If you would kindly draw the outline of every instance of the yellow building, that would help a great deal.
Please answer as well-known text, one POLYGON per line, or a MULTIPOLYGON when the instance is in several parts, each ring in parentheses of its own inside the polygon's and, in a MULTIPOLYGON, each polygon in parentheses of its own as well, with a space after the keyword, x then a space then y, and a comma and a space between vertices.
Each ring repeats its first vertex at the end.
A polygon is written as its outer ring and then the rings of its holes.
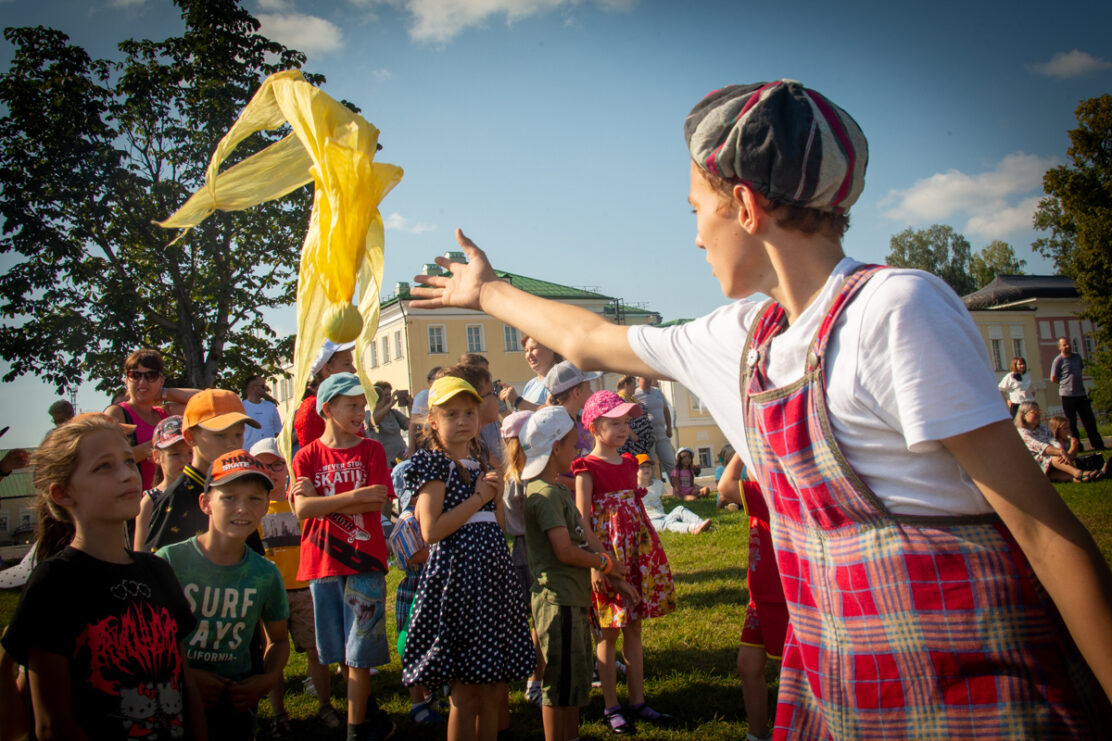
MULTIPOLYGON (((414 309, 409 283, 399 282, 393 295, 385 297, 380 304, 379 326, 372 349, 362 358, 355 359, 374 381, 388 381, 394 389, 406 389, 415 394, 426 386, 426 376, 433 368, 453 365, 465 353, 480 353, 488 359, 493 377, 520 390, 534 376, 523 356, 520 331, 482 312, 452 308, 434 309, 414 309)), ((566 286, 496 269, 498 277, 534 295, 581 307, 622 324, 660 324, 660 315, 645 308, 626 304, 620 299, 591 290, 566 286)), ((290 379, 272 379, 271 386, 283 420, 293 413, 301 397, 300 390, 294 390, 290 379)), ((614 389, 617 374, 606 374, 594 387, 614 389)), ((433 262, 422 267, 421 273, 427 275, 442 274, 442 269, 433 262)), ((465 259, 462 252, 448 252, 445 257, 459 262, 465 259)))
MULTIPOLYGON (((1062 412, 1057 386, 1050 381, 1050 370, 1054 357, 1058 354, 1057 339, 1062 336, 1069 337, 1074 351, 1087 361, 1094 351, 1093 323, 1080 317, 1087 307, 1069 277, 1055 276, 1000 275, 982 289, 962 298, 988 347, 990 362, 999 380, 1009 371, 1011 359, 1015 356, 1024 357, 1028 365, 1028 371, 1035 383, 1037 401, 1044 412, 1044 418, 1062 412)), ((1085 376, 1086 389, 1092 389, 1092 380, 1085 376)))

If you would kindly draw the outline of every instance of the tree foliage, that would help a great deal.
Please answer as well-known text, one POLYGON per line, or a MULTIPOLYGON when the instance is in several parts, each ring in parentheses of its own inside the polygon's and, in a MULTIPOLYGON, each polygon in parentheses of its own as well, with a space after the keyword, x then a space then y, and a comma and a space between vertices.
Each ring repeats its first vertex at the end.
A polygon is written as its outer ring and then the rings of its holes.
POLYGON ((921 230, 910 228, 890 238, 890 251, 886 258, 887 264, 897 267, 920 269, 934 274, 943 279, 960 296, 972 293, 990 282, 999 274, 1022 274, 1026 261, 1018 259, 1012 247, 1006 242, 994 240, 979 252, 974 253, 965 237, 947 225, 936 224, 921 230))
POLYGON ((1001 240, 993 240, 979 252, 974 253, 971 257, 969 272, 976 289, 982 288, 992 281, 997 275, 1021 275, 1027 262, 1018 258, 1012 246, 1001 240))
MULTIPOLYGON (((216 213, 174 245, 174 234, 151 223, 170 215, 202 182, 211 152, 266 75, 282 69, 300 68, 306 57, 258 34, 259 23, 233 0, 176 0, 184 21, 184 34, 162 41, 130 40, 120 43, 121 60, 93 59, 58 30, 41 27, 4 29, 15 49, 10 69, 0 77, 0 102, 7 111, 0 120, 0 251, 16 262, 0 279, 0 355, 12 365, 4 380, 32 372, 61 388, 73 389, 86 378, 105 388, 117 385, 122 358, 140 346, 162 349, 171 377, 195 388, 237 382, 250 373, 273 368, 290 353, 293 337, 277 338, 264 319, 263 311, 293 303, 299 251, 312 201, 309 188, 242 213, 216 213)), ((256 135, 239 147, 227 167, 274 141, 281 133, 256 135)), ((324 78, 306 75, 316 85, 324 78)))
POLYGON ((1088 370, 1096 380, 1093 398, 1096 406, 1105 411, 1112 410, 1112 95, 1107 94, 1082 101, 1076 110, 1078 127, 1069 132, 1071 146, 1067 149, 1068 163, 1047 171, 1042 182, 1047 196, 1040 203, 1034 218, 1034 227, 1050 233, 1035 242, 1033 248, 1054 261, 1060 272, 1074 279, 1078 292, 1087 305, 1085 316, 1094 321, 1097 353, 1089 362, 1088 370))

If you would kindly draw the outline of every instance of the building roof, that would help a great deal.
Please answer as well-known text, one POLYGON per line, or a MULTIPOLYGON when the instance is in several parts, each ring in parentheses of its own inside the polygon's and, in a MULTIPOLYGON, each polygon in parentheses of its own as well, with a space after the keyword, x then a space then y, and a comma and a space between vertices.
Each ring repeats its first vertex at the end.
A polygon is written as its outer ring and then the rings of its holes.
POLYGON ((1063 276, 1027 275, 998 275, 992 282, 975 292, 961 298, 968 310, 989 310, 1022 301, 1040 298, 1056 298, 1073 299, 1079 297, 1073 279, 1063 276))
MULTIPOLYGON (((502 270, 494 269, 497 277, 526 292, 543 298, 555 300, 593 300, 617 305, 619 313, 625 316, 659 317, 659 313, 642 307, 623 303, 617 298, 590 289, 568 286, 502 270)), ((401 282, 396 285, 395 293, 384 298, 380 304, 380 310, 398 301, 411 299, 409 283, 401 282)), ((424 274, 432 274, 440 268, 434 264, 424 266, 424 274)), ((613 306, 609 306, 604 313, 615 314, 613 306)), ((448 253, 453 259, 457 259, 456 253, 448 253)), ((451 274, 443 271, 444 276, 451 274)), ((458 255, 458 259, 462 259, 462 255, 458 255)))

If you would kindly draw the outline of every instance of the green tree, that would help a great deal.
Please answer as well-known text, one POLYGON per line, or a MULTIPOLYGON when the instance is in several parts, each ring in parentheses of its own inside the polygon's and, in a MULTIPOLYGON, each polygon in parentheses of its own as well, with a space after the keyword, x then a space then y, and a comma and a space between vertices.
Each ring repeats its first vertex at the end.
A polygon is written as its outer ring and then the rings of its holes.
MULTIPOLYGON (((309 188, 243 213, 216 213, 175 245, 169 244, 175 235, 151 223, 172 213, 203 181, 210 153, 267 74, 303 65, 306 57, 258 34, 258 22, 234 0, 176 0, 185 25, 183 35, 162 41, 130 40, 120 43, 120 60, 94 60, 59 31, 42 27, 4 29, 15 49, 11 66, 0 78, 0 216, 4 221, 0 250, 15 262, 0 279, 0 355, 12 365, 4 380, 33 372, 60 388, 73 389, 86 378, 105 388, 117 386, 122 358, 140 346, 162 349, 172 378, 195 387, 237 383, 252 371, 273 369, 291 351, 293 337, 277 338, 262 316, 264 310, 293 303, 300 248, 312 202, 309 188)), ((281 133, 257 135, 239 148, 229 165, 277 140, 281 133)), ((324 81, 321 76, 307 76, 316 85, 324 81)))
POLYGON ((980 251, 972 255, 969 270, 970 276, 976 289, 982 288, 992 281, 997 275, 1022 275, 1026 264, 1025 260, 1018 259, 1012 246, 1006 242, 999 240, 993 240, 980 251))
POLYGON ((1094 405, 1106 413, 1112 409, 1112 95, 1107 94, 1082 101, 1076 110, 1078 127, 1069 132, 1071 146, 1067 149, 1068 163, 1047 171, 1042 182, 1047 196, 1040 203, 1034 218, 1035 227, 1050 233, 1033 244, 1034 249, 1053 260, 1061 273, 1074 279, 1077 289, 1087 306, 1085 316, 1095 323, 1096 355, 1090 359, 1088 370, 1096 381, 1092 395, 1094 405))
POLYGON ((890 239, 890 251, 886 259, 887 264, 897 267, 921 269, 937 275, 953 288, 958 295, 968 294, 977 288, 970 274, 971 247, 965 237, 947 225, 934 224, 926 229, 917 230, 909 228, 890 239))

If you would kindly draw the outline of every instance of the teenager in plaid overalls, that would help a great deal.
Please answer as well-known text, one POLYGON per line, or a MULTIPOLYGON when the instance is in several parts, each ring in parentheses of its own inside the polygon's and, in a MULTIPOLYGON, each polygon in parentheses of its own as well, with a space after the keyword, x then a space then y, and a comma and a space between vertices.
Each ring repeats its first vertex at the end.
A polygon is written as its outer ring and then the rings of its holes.
POLYGON ((764 293, 771 303, 740 300, 678 327, 616 326, 587 311, 534 297, 497 280, 483 253, 458 232, 468 264, 438 259, 453 275, 418 277, 424 309, 447 305, 481 310, 518 327, 579 366, 674 378, 704 401, 769 497, 779 568, 792 623, 785 649, 775 736, 816 738, 995 738, 1108 737, 1112 666, 1112 576, 1089 535, 1036 467, 1001 406, 982 340, 959 299, 938 279, 918 271, 875 270, 846 258, 841 245, 850 207, 863 190, 868 145, 853 118, 817 92, 786 80, 723 88, 707 96, 690 114, 684 128, 692 158, 690 200, 697 218, 697 243, 729 299, 764 293))

